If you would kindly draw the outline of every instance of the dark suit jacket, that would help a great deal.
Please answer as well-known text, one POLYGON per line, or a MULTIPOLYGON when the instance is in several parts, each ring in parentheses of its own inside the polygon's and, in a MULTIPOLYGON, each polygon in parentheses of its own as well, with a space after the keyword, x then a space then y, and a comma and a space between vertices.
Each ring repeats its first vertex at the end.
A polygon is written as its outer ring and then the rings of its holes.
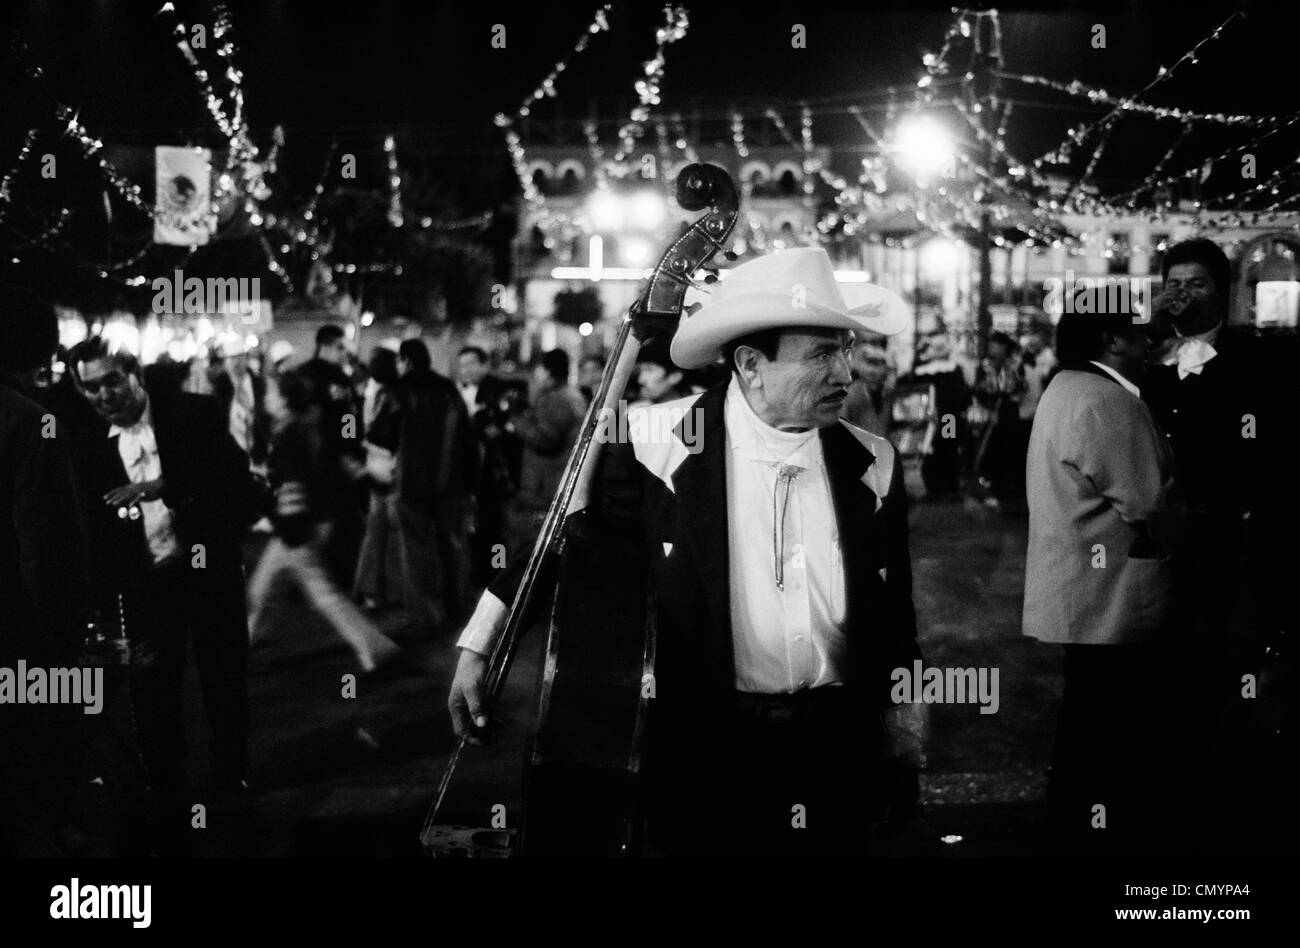
MULTIPOLYGON (((611 569, 640 571, 650 588, 648 618, 656 628, 656 699, 650 703, 650 734, 661 755, 709 757, 724 731, 735 678, 730 601, 725 416, 726 384, 699 395, 647 409, 653 412, 698 407, 702 427, 692 432, 701 449, 696 454, 686 451, 683 427, 678 424, 675 444, 648 446, 619 443, 604 444, 588 513, 594 529, 606 534, 609 549, 624 548, 625 557, 611 569)), ((844 627, 849 678, 863 702, 864 715, 890 705, 890 672, 919 658, 913 605, 906 502, 901 461, 887 441, 840 420, 820 434, 841 541, 847 605, 844 627)), ((527 555, 516 559, 491 586, 491 592, 505 603, 512 602, 527 555)))
MULTIPOLYGON (((254 462, 260 463, 265 460, 269 450, 271 429, 270 420, 265 408, 265 381, 258 375, 250 373, 254 400, 252 431, 252 443, 249 447, 249 454, 254 462)), ((230 408, 234 398, 234 383, 232 378, 226 371, 220 371, 213 379, 213 395, 220 405, 223 417, 229 418, 230 408)))
POLYGON ((394 391, 395 397, 376 417, 369 436, 371 441, 396 453, 398 495, 403 501, 422 505, 449 504, 449 513, 472 495, 477 485, 480 452, 465 404, 454 384, 443 375, 430 371, 411 373, 399 380, 394 391))
MULTIPOLYGON (((197 394, 150 392, 154 431, 166 489, 161 499, 171 508, 181 556, 190 560, 194 544, 203 544, 208 569, 242 564, 242 539, 253 508, 254 490, 248 459, 229 433, 227 421, 214 397, 197 394)), ((101 499, 107 491, 130 482, 118 451, 117 437, 108 437, 109 425, 102 421, 87 433, 78 451, 84 504, 88 516, 97 589, 103 605, 112 602, 118 590, 142 576, 152 566, 142 519, 123 519, 101 499)))
POLYGON ((0 665, 21 657, 33 662, 65 663, 79 642, 91 600, 86 538, 69 451, 67 427, 53 424, 46 410, 10 386, 0 383, 0 665))

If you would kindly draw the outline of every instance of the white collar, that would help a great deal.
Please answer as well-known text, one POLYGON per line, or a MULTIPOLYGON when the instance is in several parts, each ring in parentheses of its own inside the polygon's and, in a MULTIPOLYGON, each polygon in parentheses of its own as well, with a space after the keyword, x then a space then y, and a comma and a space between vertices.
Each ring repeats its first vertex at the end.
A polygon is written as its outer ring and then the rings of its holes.
POLYGON ((727 429, 733 451, 746 453, 751 459, 785 463, 803 467, 810 467, 816 464, 818 452, 807 449, 817 444, 818 432, 815 428, 800 432, 783 431, 764 422, 749 404, 734 374, 726 393, 727 429))
POLYGON ((1101 362, 1094 360, 1089 360, 1091 364, 1101 369, 1113 378, 1134 396, 1140 399, 1141 395, 1140 388, 1128 379, 1111 367, 1101 362))
POLYGON ((145 408, 137 422, 128 427, 124 428, 114 424, 110 426, 107 437, 112 438, 127 433, 139 433, 145 428, 152 428, 153 424, 151 403, 146 394, 145 408))

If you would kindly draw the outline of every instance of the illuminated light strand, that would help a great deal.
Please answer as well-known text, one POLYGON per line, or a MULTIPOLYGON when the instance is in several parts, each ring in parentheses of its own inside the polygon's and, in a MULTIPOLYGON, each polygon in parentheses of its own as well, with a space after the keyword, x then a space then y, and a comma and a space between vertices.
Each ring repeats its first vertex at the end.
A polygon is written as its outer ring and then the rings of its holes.
POLYGON ((744 129, 744 121, 741 111, 733 108, 731 112, 731 123, 730 128, 733 145, 739 157, 743 159, 749 157, 749 152, 745 142, 744 129))
POLYGON ((402 227, 404 223, 401 195, 401 178, 397 157, 395 137, 390 134, 385 136, 383 147, 386 157, 388 176, 389 198, 389 207, 387 217, 389 224, 396 228, 402 227))
POLYGON ((675 137, 674 142, 675 147, 680 150, 689 163, 695 163, 699 161, 699 156, 687 135, 680 113, 673 113, 671 118, 673 133, 675 137))
POLYGON ((1180 134, 1140 185, 1133 192, 1125 207, 1129 210, 1134 210, 1140 195, 1147 192, 1151 187, 1153 182, 1157 180, 1177 150, 1191 134, 1195 127, 1193 123, 1186 122, 1180 134))
POLYGON ((572 55, 582 53, 587 47, 591 37, 603 31, 609 30, 608 15, 612 4, 606 4, 594 13, 593 19, 573 47, 573 52, 567 57, 558 61, 549 73, 542 80, 530 95, 525 98, 515 114, 517 119, 527 117, 530 113, 532 103, 556 95, 555 83, 559 74, 567 68, 567 61, 572 55))
POLYGON ((280 279, 286 291, 291 294, 294 292, 294 286, 286 270, 279 262, 264 232, 259 229, 257 237, 266 257, 268 269, 280 279))
POLYGON ((52 251, 51 243, 62 231, 72 213, 70 209, 64 208, 53 215, 51 221, 43 226, 43 230, 35 236, 30 236, 9 224, 4 224, 8 229, 21 238, 21 242, 14 249, 14 253, 21 253, 34 247, 52 251))
POLYGON ((664 9, 665 25, 656 29, 656 51, 652 58, 642 63, 644 78, 636 79, 634 86, 638 99, 638 104, 632 108, 628 121, 621 126, 617 135, 620 146, 613 159, 616 165, 621 167, 638 140, 644 133, 644 126, 650 117, 650 107, 661 103, 661 86, 665 70, 665 47, 684 38, 689 27, 689 16, 686 7, 666 5, 664 9))
MULTIPOLYGON (((1159 66, 1155 77, 1141 90, 1135 95, 1126 99, 1132 102, 1137 102, 1160 84, 1169 81, 1180 66, 1185 62, 1198 63, 1197 52, 1207 43, 1218 38, 1227 25, 1240 16, 1240 12, 1234 12, 1209 34, 1179 58, 1171 68, 1159 66)), ((1093 132, 1104 125, 1113 129, 1113 121, 1125 111, 1132 111, 1132 107, 1124 108, 1122 99, 1112 110, 1089 125, 1073 129, 1069 136, 1076 145, 1081 145, 1093 132)), ((1035 160, 1034 165, 1038 167, 1052 155, 1062 155, 1059 148, 1047 153, 1035 160)))
POLYGON ((528 170, 526 151, 519 136, 513 127, 516 120, 530 115, 532 103, 546 97, 555 95, 555 82, 558 74, 566 69, 568 60, 587 49, 591 36, 610 29, 607 16, 612 5, 606 4, 595 12, 591 22, 574 45, 572 54, 557 63, 530 96, 526 97, 513 116, 498 112, 494 119, 494 124, 503 130, 508 152, 523 194, 527 211, 526 222, 538 224, 544 231, 555 224, 555 220, 546 209, 544 197, 536 187, 528 170))
POLYGON ((310 257, 313 261, 319 259, 319 252, 317 248, 317 240, 320 228, 320 219, 315 214, 332 167, 333 159, 338 147, 338 141, 333 140, 327 152, 321 172, 313 189, 312 194, 300 215, 304 222, 309 222, 310 226, 300 228, 296 236, 298 242, 306 244, 310 252, 310 257))
POLYGON ((1117 106, 1121 110, 1132 114, 1176 121, 1218 125, 1228 127, 1240 126, 1264 128, 1281 120, 1278 116, 1218 113, 1204 113, 1173 107, 1164 107, 1142 102, 1131 96, 1116 96, 1103 89, 1090 87, 1076 79, 1068 83, 1039 76, 995 71, 996 75, 1001 78, 1044 87, 1078 98, 1085 98, 1094 103, 1117 106))
POLYGON ((672 159, 672 151, 669 138, 666 120, 661 117, 656 119, 654 123, 658 153, 658 167, 656 177, 663 183, 670 184, 669 180, 668 169, 672 159))
POLYGON ((607 187, 608 177, 605 162, 604 151, 599 141, 597 124, 593 119, 583 122, 583 132, 587 143, 597 187, 602 188, 607 187))
MULTIPOLYGON (((1199 162, 1194 166, 1166 176, 1153 184, 1150 190, 1156 190, 1183 180, 1189 180, 1206 175, 1205 169, 1213 166, 1235 154, 1239 154, 1257 146, 1267 139, 1300 122, 1300 113, 1296 113, 1283 124, 1270 129, 1252 140, 1239 145, 1231 146, 1216 156, 1199 162)), ((1121 192, 1120 194, 1106 199, 1107 203, 1122 200, 1130 196, 1131 192, 1121 192)))
POLYGON ((140 186, 130 181, 99 153, 103 148, 103 142, 93 137, 80 122, 70 107, 60 104, 57 111, 60 121, 65 123, 66 133, 74 138, 81 147, 84 156, 98 164, 105 178, 110 182, 121 197, 134 207, 152 218, 156 211, 143 200, 140 186))
POLYGON ((5 206, 11 201, 11 183, 18 174, 30 153, 38 133, 37 128, 29 129, 13 165, 0 181, 0 220, 2 220, 6 212, 5 206))
POLYGON ((420 224, 422 229, 431 229, 437 231, 449 231, 465 229, 486 227, 495 219, 494 211, 488 210, 476 215, 463 218, 444 221, 436 220, 430 217, 423 217, 420 224))

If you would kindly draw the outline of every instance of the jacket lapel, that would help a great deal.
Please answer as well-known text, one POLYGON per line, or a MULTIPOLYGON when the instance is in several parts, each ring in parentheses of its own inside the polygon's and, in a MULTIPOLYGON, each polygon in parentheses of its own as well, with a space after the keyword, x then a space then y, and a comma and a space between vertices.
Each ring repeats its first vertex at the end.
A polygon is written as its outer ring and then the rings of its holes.
POLYGON ((875 554, 876 512, 883 500, 869 485, 871 478, 869 473, 876 461, 875 455, 858 441, 840 423, 822 429, 820 436, 843 559, 843 570, 846 587, 847 619, 864 613, 857 598, 867 593, 867 587, 854 579, 877 571, 881 558, 875 554))
MULTIPOLYGON (((721 638, 718 644, 729 654, 731 639, 727 493, 726 469, 727 457, 724 406, 727 385, 723 384, 706 392, 696 404, 702 413, 698 452, 687 456, 672 476, 674 491, 679 507, 679 523, 698 567, 715 633, 721 638)), ((676 436, 685 443, 684 418, 675 429, 676 436)))

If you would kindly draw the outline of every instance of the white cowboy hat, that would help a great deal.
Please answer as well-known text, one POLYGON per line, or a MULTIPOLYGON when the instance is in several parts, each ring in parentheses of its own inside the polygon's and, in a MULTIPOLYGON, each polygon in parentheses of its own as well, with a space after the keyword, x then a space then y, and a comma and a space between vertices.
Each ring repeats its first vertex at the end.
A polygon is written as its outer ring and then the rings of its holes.
POLYGON ((826 328, 870 331, 891 336, 906 328, 909 312, 906 303, 895 292, 870 283, 837 283, 828 253, 822 248, 793 248, 768 254, 734 268, 713 289, 709 302, 681 322, 671 344, 671 359, 683 369, 698 369, 717 360, 722 345, 747 334, 773 328, 826 328))

